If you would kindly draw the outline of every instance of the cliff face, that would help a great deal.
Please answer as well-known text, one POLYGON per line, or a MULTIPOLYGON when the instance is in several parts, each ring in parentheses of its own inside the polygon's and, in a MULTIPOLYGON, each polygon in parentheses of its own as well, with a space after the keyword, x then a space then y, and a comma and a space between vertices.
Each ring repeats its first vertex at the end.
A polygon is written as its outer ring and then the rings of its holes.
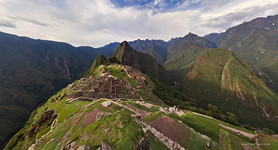
POLYGON ((155 58, 147 54, 135 51, 126 41, 125 41, 121 43, 112 57, 116 57, 120 63, 124 65, 128 65, 133 67, 154 78, 168 85, 171 84, 172 84, 170 77, 167 72, 165 68, 155 60, 155 58))

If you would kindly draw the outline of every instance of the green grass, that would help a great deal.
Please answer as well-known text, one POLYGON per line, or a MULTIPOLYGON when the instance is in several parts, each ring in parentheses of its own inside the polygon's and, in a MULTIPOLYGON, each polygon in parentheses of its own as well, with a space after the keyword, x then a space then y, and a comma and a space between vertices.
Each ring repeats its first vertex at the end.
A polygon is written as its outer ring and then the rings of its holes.
POLYGON ((80 108, 80 106, 70 105, 66 106, 60 113, 59 112, 58 119, 60 123, 64 122, 64 120, 70 116, 72 114, 76 113, 80 108))
POLYGON ((124 105, 126 105, 128 103, 124 101, 117 101, 117 103, 124 105))
POLYGON ((81 129, 77 127, 76 126, 74 130, 75 132, 74 133, 70 135, 72 140, 76 139, 80 145, 86 144, 91 146, 94 148, 98 148, 103 140, 108 141, 109 145, 115 149, 124 150, 133 149, 134 145, 137 144, 144 134, 142 130, 138 130, 142 128, 141 127, 140 125, 136 123, 130 115, 123 110, 122 110, 117 113, 112 115, 109 115, 84 128, 85 129, 81 129), (85 141, 81 138, 84 134, 88 136, 89 138, 85 141), (109 130, 108 135, 103 131, 108 128, 110 127, 110 132, 109 130))
POLYGON ((140 96, 145 100, 148 100, 150 98, 146 96, 140 91, 137 92, 141 95, 140 96))
POLYGON ((184 82, 184 92, 196 100, 198 106, 207 110, 208 103, 215 105, 223 112, 230 112, 236 115, 239 122, 243 124, 249 124, 258 127, 266 127, 278 132, 278 127, 274 125, 274 120, 272 123, 266 120, 261 113, 257 113, 261 108, 255 103, 254 94, 259 103, 264 106, 266 110, 277 112, 278 104, 277 102, 278 98, 272 90, 266 86, 263 82, 253 71, 250 65, 235 54, 228 50, 218 49, 214 49, 201 53, 193 70, 186 75, 184 82), (245 99, 245 104, 242 104, 242 100, 236 96, 236 92, 239 87, 245 99))
MULTIPOLYGON (((42 138, 43 141, 50 141, 52 139, 62 139, 69 130, 70 132, 70 127, 71 129, 72 125, 71 123, 73 118, 70 118, 70 119, 62 123, 58 126, 50 133, 46 136, 42 138)), ((49 147, 47 144, 47 147, 51 148, 56 147, 58 143, 56 142, 54 142, 49 145, 49 147)), ((42 149, 47 143, 45 142, 43 144, 38 147, 38 150, 42 149)))
POLYGON ((269 150, 277 150, 278 148, 278 139, 274 137, 268 135, 260 132, 258 132, 259 137, 259 141, 261 145, 262 149, 269 150))
POLYGON ((127 93, 125 87, 123 85, 123 95, 127 95, 127 93))
POLYGON ((133 102, 134 101, 128 100, 127 103, 133 106, 146 111, 151 112, 156 112, 160 109, 158 107, 154 106, 153 106, 150 108, 148 108, 144 106, 133 102))
POLYGON ((219 140, 219 149, 232 150, 231 141, 230 143, 229 133, 226 131, 222 130, 220 131, 222 134, 222 140, 219 140))
POLYGON ((150 139, 150 143, 151 147, 152 150, 168 150, 170 149, 158 140, 156 138, 151 132, 149 135, 150 139))
POLYGON ((102 106, 101 103, 107 101, 103 99, 101 100, 100 100, 97 102, 96 102, 92 105, 88 107, 85 111, 87 113, 88 113, 96 108, 104 112, 108 112, 112 113, 118 110, 120 110, 123 108, 121 107, 120 106, 113 103, 112 104, 109 108, 112 108, 110 109, 109 109, 105 107, 102 106))
POLYGON ((140 84, 138 83, 134 80, 130 79, 128 80, 133 87, 135 87, 136 86, 140 84))
POLYGON ((232 125, 228 123, 218 120, 220 124, 222 124, 226 126, 234 128, 248 133, 255 134, 255 132, 247 129, 243 127, 239 126, 232 125))
POLYGON ((37 134, 37 138, 39 139, 48 132, 50 131, 51 126, 50 126, 46 128, 41 131, 37 134))
POLYGON ((52 109, 56 110, 56 113, 58 113, 62 111, 65 106, 68 106, 66 104, 62 103, 59 101, 52 103, 48 105, 48 110, 54 110, 52 109))
POLYGON ((188 112, 181 116, 181 120, 186 124, 202 134, 206 135, 211 138, 211 139, 215 141, 219 141, 219 135, 220 127, 217 122, 210 119, 204 118, 196 115, 190 112, 188 112))
POLYGON ((59 141, 52 141, 54 142, 50 142, 42 149, 47 150, 54 150, 57 146, 59 143, 59 141))
POLYGON ((164 115, 167 115, 163 112, 159 111, 158 112, 152 113, 149 115, 143 118, 143 121, 145 121, 149 123, 153 122, 154 120, 158 119, 164 115))
POLYGON ((108 69, 110 74, 117 78, 129 79, 129 78, 126 74, 124 70, 122 70, 119 66, 115 67, 113 67, 110 65, 106 67, 108 68, 106 69, 108 69))

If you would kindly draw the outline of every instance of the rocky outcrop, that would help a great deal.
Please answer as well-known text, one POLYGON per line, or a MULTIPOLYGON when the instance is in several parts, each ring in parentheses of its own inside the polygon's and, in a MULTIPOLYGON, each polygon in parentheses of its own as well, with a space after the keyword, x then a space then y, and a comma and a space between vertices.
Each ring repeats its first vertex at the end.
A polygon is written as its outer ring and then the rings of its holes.
POLYGON ((79 149, 76 150, 90 150, 90 146, 86 145, 83 145, 77 148, 79 149))
POLYGON ((102 140, 102 145, 101 150, 112 150, 111 146, 107 143, 109 142, 103 141, 102 140))
POLYGON ((144 137, 140 140, 139 144, 134 146, 134 150, 151 150, 150 141, 149 134, 149 130, 144 137))
POLYGON ((121 64, 131 66, 136 69, 139 70, 144 73, 168 85, 173 83, 170 78, 167 71, 166 70, 162 65, 157 62, 155 58, 147 54, 136 51, 128 44, 129 43, 125 41, 121 43, 112 57, 116 57, 119 61, 121 64))
POLYGON ((106 102, 102 102, 101 105, 104 107, 108 107, 112 105, 113 104, 109 101, 104 101, 106 102))
POLYGON ((108 115, 108 114, 103 112, 99 112, 98 114, 97 112, 96 119, 97 120, 99 120, 108 115))
POLYGON ((56 114, 54 114, 54 110, 48 110, 50 111, 46 111, 44 114, 39 120, 37 124, 38 125, 33 125, 32 129, 29 132, 27 137, 30 138, 32 138, 35 133, 36 135, 39 131, 40 133, 41 127, 42 126, 49 121, 49 124, 48 122, 47 127, 51 125, 53 121, 57 118, 58 115, 56 114))

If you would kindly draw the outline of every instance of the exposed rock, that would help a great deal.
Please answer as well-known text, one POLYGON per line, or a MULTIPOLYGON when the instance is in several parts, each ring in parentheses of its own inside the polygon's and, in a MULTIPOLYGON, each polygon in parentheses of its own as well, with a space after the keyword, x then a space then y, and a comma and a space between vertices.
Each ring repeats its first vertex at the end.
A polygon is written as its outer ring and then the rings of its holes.
POLYGON ((209 140, 211 140, 208 136, 204 135, 201 135, 202 138, 209 140))
POLYGON ((170 107, 169 110, 169 111, 171 114, 174 110, 174 108, 170 107))
POLYGON ((38 122, 38 125, 40 126, 44 125, 42 124, 46 122, 46 121, 51 119, 53 114, 54 114, 54 110, 48 110, 50 111, 46 111, 43 117, 40 118, 38 122))
POLYGON ((150 150, 151 148, 150 143, 149 132, 147 132, 147 134, 140 140, 139 144, 134 146, 134 150, 150 150))
POLYGON ((156 132, 157 132, 155 128, 152 127, 150 130, 154 135, 156 132))
POLYGON ((87 145, 83 145, 77 148, 79 149, 76 150, 89 150, 90 148, 91 147, 87 145))
POLYGON ((161 132, 160 134, 160 138, 163 138, 164 136, 161 132))
POLYGON ((146 128, 142 128, 142 129, 144 132, 145 133, 149 130, 146 128))
POLYGON ((102 142, 102 150, 112 150, 111 146, 107 143, 109 142, 103 141, 102 142))
POLYGON ((181 149, 181 146, 178 142, 177 144, 177 148, 180 149, 181 149))
POLYGON ((178 145, 178 144, 175 140, 173 148, 176 149, 177 149, 178 145))
POLYGON ((156 132, 154 133, 155 137, 157 137, 159 140, 160 136, 160 132, 156 132))
POLYGON ((36 144, 32 144, 28 149, 29 150, 37 150, 37 148, 38 148, 36 144))
POLYGON ((105 133, 108 134, 108 132, 109 132, 111 128, 110 127, 106 129, 105 128, 105 133))
POLYGON ((97 113, 96 118, 96 120, 99 120, 106 116, 107 114, 102 112, 98 112, 100 113, 97 113))
POLYGON ((69 145, 72 147, 77 143, 74 141, 69 145))
POLYGON ((104 101, 106 102, 102 102, 101 105, 104 107, 108 107, 112 105, 113 104, 109 101, 104 101))
POLYGON ((34 134, 38 133, 39 131, 40 133, 40 127, 44 125, 44 123, 45 123, 49 120, 50 120, 48 124, 47 123, 47 127, 51 125, 53 121, 57 118, 58 115, 57 114, 53 115, 54 114, 54 110, 48 110, 50 111, 46 111, 44 114, 39 120, 36 126, 32 126, 31 130, 28 133, 28 138, 32 138, 34 134))
POLYGON ((141 115, 139 114, 133 114, 130 116, 140 120, 141 119, 141 115))
POLYGON ((210 148, 211 146, 209 142, 207 142, 207 147, 210 148))
POLYGON ((167 141, 170 147, 173 147, 174 145, 174 141, 171 140, 171 139, 167 139, 169 140, 167 141))
POLYGON ((181 147, 180 150, 185 150, 185 148, 183 147, 181 147))

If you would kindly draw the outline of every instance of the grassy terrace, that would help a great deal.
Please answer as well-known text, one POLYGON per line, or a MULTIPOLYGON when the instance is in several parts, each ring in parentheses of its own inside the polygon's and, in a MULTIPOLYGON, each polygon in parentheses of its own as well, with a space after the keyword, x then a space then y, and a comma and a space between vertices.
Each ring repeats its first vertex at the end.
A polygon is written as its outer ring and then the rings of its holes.
POLYGON ((108 69, 110 74, 117 78, 121 78, 126 79, 129 81, 132 86, 135 86, 140 85, 133 79, 131 79, 127 76, 125 71, 121 69, 121 68, 120 66, 114 67, 113 67, 109 65, 110 66, 105 67, 108 69))
POLYGON ((144 118, 143 117, 143 121, 150 123, 162 117, 163 116, 167 116, 174 120, 176 122, 182 127, 182 132, 187 136, 177 141, 180 143, 187 149, 193 149, 197 150, 202 149, 202 150, 209 149, 218 149, 217 142, 215 147, 208 148, 206 145, 207 142, 212 142, 208 140, 203 138, 199 133, 194 130, 190 129, 190 127, 183 123, 180 123, 177 121, 182 119, 178 116, 174 114, 168 114, 168 115, 163 112, 159 111, 160 112, 156 112, 149 115, 144 118))
POLYGON ((157 106, 153 106, 150 108, 148 108, 139 104, 135 103, 131 100, 128 100, 127 103, 133 106, 146 111, 151 112, 155 112, 159 111, 159 108, 157 106))

